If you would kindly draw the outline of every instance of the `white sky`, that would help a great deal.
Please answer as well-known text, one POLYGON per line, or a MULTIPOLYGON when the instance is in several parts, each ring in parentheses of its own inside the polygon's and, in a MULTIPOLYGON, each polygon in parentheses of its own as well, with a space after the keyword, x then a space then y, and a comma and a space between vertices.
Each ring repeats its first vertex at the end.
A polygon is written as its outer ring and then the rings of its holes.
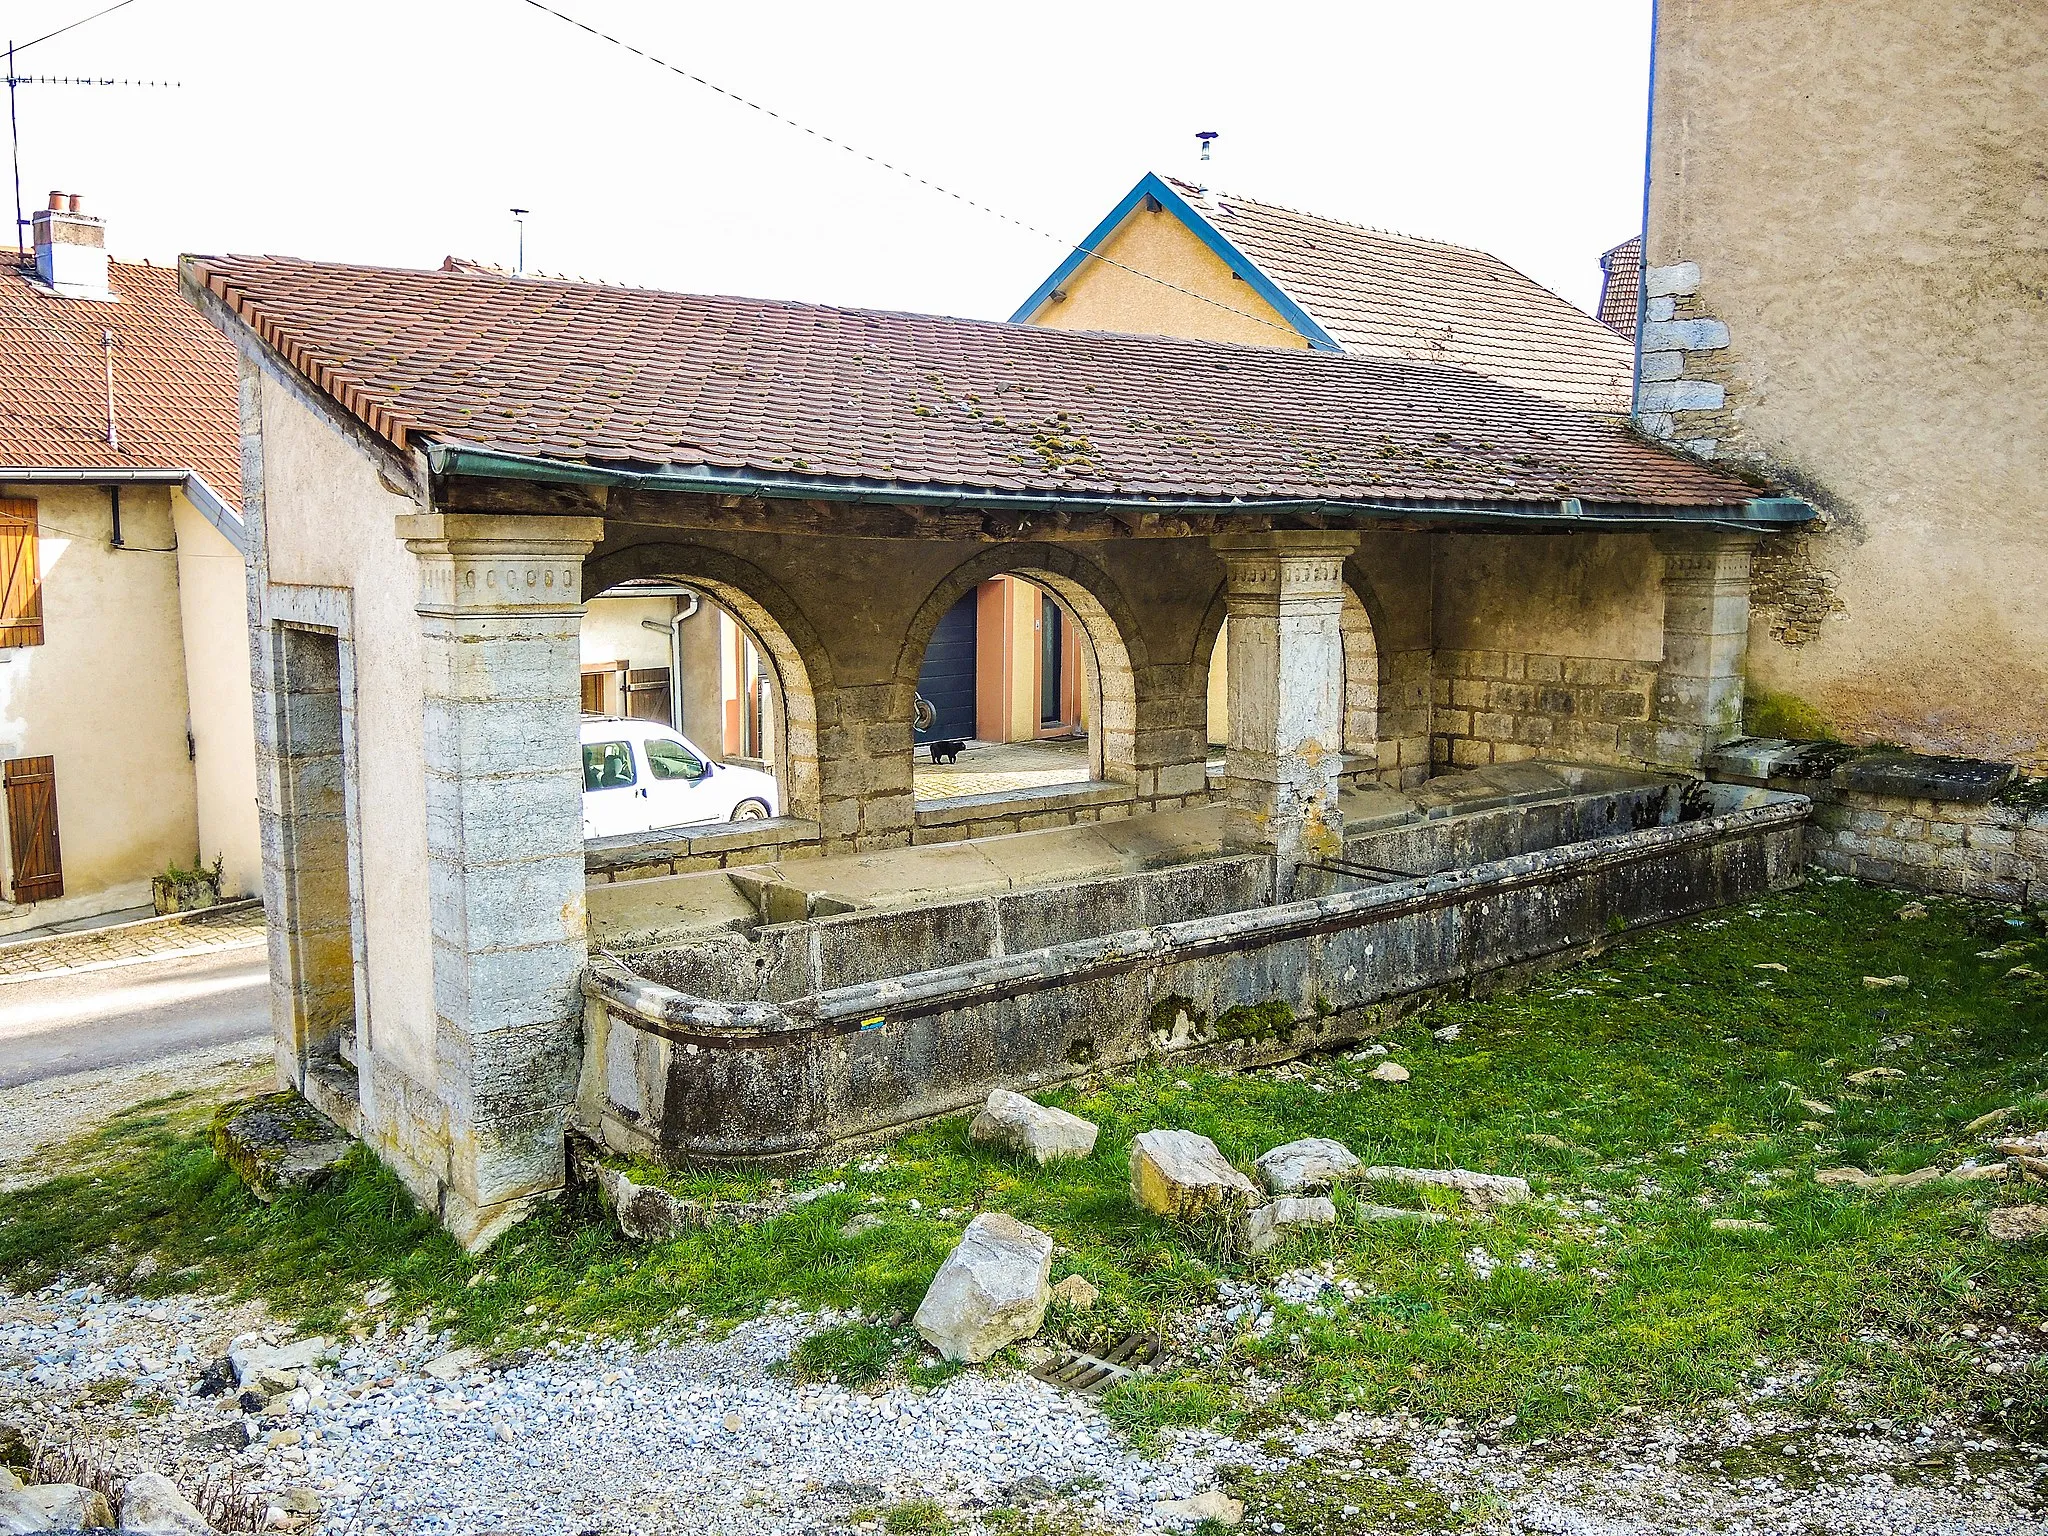
MULTIPOLYGON (((142 0, 21 56, 21 72, 172 77, 181 90, 21 87, 23 205, 33 210, 51 187, 82 192, 123 259, 233 250, 429 267, 450 252, 510 264, 516 235, 507 207, 526 206, 528 267, 655 286, 1006 318, 1063 256, 1061 247, 887 174, 510 0, 142 0)), ((1052 8, 899 0, 701 5, 614 0, 551 0, 559 9, 1072 243, 1148 169, 1193 175, 1195 129, 1221 131, 1209 184, 1326 215, 1490 249, 1586 308, 1598 299, 1598 255, 1639 226, 1650 0, 1361 0, 1330 4, 1131 0, 1052 8)), ((103 0, 0 0, 0 38, 27 39, 93 10, 103 0)))

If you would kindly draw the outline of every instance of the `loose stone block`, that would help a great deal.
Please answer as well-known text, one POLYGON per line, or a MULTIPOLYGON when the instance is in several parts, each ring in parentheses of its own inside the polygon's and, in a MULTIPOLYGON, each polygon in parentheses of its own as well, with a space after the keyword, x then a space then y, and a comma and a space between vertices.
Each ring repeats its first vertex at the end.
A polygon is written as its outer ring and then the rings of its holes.
POLYGON ((1359 1161, 1342 1142, 1327 1138, 1306 1138, 1287 1143, 1270 1150, 1257 1159, 1255 1165, 1260 1181, 1275 1195, 1288 1195, 1323 1189, 1354 1175, 1361 1165, 1359 1161))
POLYGON ((1050 1296, 1049 1274, 1054 1244, 1048 1235, 1003 1213, 984 1213, 972 1222, 935 1277, 913 1320, 918 1332, 947 1359, 976 1363, 1039 1331, 1050 1296))
POLYGON ((1184 1130, 1152 1130, 1138 1135, 1130 1151, 1131 1190, 1134 1203, 1158 1214, 1186 1219, 1214 1212, 1242 1209, 1258 1201, 1258 1188, 1232 1165, 1209 1138, 1184 1130))
POLYGON ((1030 1157, 1041 1166, 1060 1158, 1084 1158, 1092 1152, 1099 1131, 1095 1125, 1062 1109, 1041 1105, 1023 1095, 1001 1088, 991 1091, 985 1106, 968 1128, 971 1140, 1000 1146, 1030 1157))
POLYGON ((155 1472, 143 1472, 130 1477, 121 1493, 121 1530, 144 1536, 211 1536, 212 1529, 205 1518, 169 1478, 155 1472))
POLYGON ((1365 1168, 1361 1177, 1368 1182, 1389 1182, 1448 1189, 1458 1194, 1476 1209, 1483 1211, 1528 1201, 1532 1196, 1528 1183, 1521 1177, 1480 1173, 1457 1168, 1440 1170, 1376 1165, 1365 1168))
POLYGON ((285 1091, 225 1106, 215 1115, 210 1134, 215 1154, 234 1170, 260 1202, 269 1203, 283 1190, 307 1187, 325 1179, 355 1143, 295 1092, 285 1091))
POLYGON ((1247 1252, 1257 1254, 1269 1251, 1283 1240, 1286 1228, 1303 1225, 1334 1225, 1336 1221, 1335 1205, 1326 1197, 1304 1197, 1286 1196, 1251 1211, 1246 1221, 1242 1245, 1247 1252))

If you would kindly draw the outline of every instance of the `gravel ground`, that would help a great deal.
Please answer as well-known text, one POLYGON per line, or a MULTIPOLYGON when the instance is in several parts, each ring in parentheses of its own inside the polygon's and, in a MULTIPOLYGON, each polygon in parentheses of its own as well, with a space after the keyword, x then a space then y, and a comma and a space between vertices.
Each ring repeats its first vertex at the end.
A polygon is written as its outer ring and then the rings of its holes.
MULTIPOLYGON (((318 1504, 325 1530, 365 1533, 714 1532, 742 1536, 881 1529, 876 1512, 911 1497, 938 1498, 963 1525, 1003 1504, 1079 1519, 1066 1530, 1138 1531, 1176 1526, 1153 1506, 1217 1486, 1217 1468, 1234 1463, 1275 1472, 1288 1497, 1323 1490, 1330 1516, 1404 1460, 1414 1488, 1438 1490, 1473 1530, 1601 1536, 1654 1532, 2002 1536, 2048 1530, 2029 1510, 2045 1453, 1969 1432, 1892 1433, 1882 1426, 1812 1426, 1761 1405, 1708 1426, 1642 1418, 1621 1438, 1502 1446, 1466 1428, 1350 1415, 1248 1446, 1211 1432, 1166 1432, 1155 1455, 1134 1452, 1091 1404, 1013 1371, 970 1372, 933 1389, 862 1392, 792 1383, 769 1370, 806 1331, 840 1319, 771 1314, 718 1338, 678 1335, 650 1345, 560 1344, 524 1359, 451 1368, 446 1339, 382 1322, 256 1413, 230 1395, 198 1396, 199 1374, 238 1334, 290 1339, 254 1305, 230 1308, 199 1297, 137 1302, 87 1288, 0 1296, 0 1420, 36 1438, 100 1445, 128 1470, 163 1469, 190 1487, 235 1468, 278 1503, 318 1504)), ((1254 1527, 1270 1536, 1291 1527, 1254 1501, 1254 1527)), ((1296 1532, 1332 1525, 1288 1511, 1296 1532)))
POLYGON ((181 1091, 210 1092, 226 1098, 272 1085, 272 1046, 267 1041, 211 1046, 142 1063, 117 1066, 0 1089, 0 1189, 16 1188, 39 1177, 30 1160, 37 1150, 89 1130, 137 1102, 181 1091))

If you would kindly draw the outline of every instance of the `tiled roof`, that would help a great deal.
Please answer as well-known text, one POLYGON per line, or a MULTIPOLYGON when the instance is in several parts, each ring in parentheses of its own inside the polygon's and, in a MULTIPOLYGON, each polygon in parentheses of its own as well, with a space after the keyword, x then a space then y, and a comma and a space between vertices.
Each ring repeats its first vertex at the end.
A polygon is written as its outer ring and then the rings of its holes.
POLYGON ((1564 403, 1592 409, 1625 411, 1629 408, 1633 353, 1590 316, 1498 258, 1482 251, 1353 225, 1175 181, 1170 183, 1221 233, 1348 351, 1358 355, 1468 369, 1564 403))
POLYGON ((1740 481, 1634 438, 1621 420, 1567 408, 1469 373, 1336 354, 1096 333, 728 297, 706 297, 460 270, 424 271, 322 264, 272 257, 190 258, 187 271, 267 343, 358 418, 401 449, 428 441, 618 468, 698 468, 964 492, 1081 498, 1582 501, 1618 505, 1729 506, 1756 494, 1740 481))
POLYGON ((59 297, 37 288, 10 258, 0 273, 0 466, 75 469, 128 468, 195 470, 223 500, 238 508, 241 488, 236 359, 232 346, 179 294, 175 268, 110 262, 109 285, 119 302, 59 297), (117 449, 108 448, 104 332, 112 330, 117 449))
POLYGON ((1603 271, 1603 289, 1598 314, 1599 322, 1633 343, 1637 328, 1642 257, 1642 241, 1640 236, 1635 236, 1606 252, 1600 258, 1603 271))

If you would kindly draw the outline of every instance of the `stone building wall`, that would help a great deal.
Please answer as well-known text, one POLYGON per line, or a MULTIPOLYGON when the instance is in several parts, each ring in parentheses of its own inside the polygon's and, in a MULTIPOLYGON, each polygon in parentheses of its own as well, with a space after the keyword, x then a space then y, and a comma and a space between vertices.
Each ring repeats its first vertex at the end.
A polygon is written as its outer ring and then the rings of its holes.
POLYGON ((2048 492, 2037 465, 2048 426, 2048 151, 2048 37, 2037 8, 1987 0, 1662 0, 1658 7, 1638 411, 1644 428, 1704 456, 1757 468, 1822 509, 1815 531, 1767 540, 1757 558, 1749 663, 1751 722, 1769 728, 2048 767, 2048 492))
POLYGON ((1711 777, 1808 795, 1815 807, 1805 833, 1807 858, 1814 866, 1875 883, 2017 904, 2048 902, 2048 780, 2016 776, 2009 765, 1978 760, 1928 758, 1892 750, 1860 751, 1835 744, 1750 739, 1731 744, 1710 760, 1711 777))

